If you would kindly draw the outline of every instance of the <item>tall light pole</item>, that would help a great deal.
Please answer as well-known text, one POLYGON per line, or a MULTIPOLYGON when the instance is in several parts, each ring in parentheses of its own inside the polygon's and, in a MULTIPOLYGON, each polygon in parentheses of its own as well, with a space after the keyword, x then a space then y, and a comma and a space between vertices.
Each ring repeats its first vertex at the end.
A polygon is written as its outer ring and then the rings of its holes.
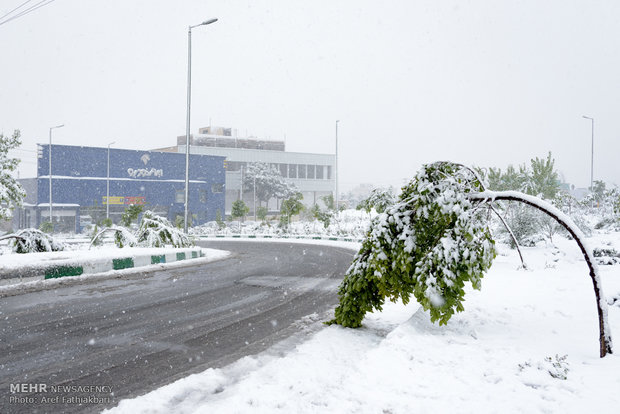
POLYGON ((336 212, 338 212, 339 197, 338 192, 338 128, 339 120, 336 120, 335 125, 336 126, 335 131, 335 141, 336 145, 335 156, 335 205, 336 212))
POLYGON ((590 117, 584 115, 583 118, 591 120, 591 170, 590 191, 593 192, 593 165, 594 145, 594 118, 590 117))
POLYGON ((199 24, 188 27, 188 65, 187 88, 187 107, 186 130, 186 149, 185 172, 185 188, 184 221, 184 232, 188 234, 188 212, 189 190, 189 165, 190 143, 190 124, 191 102, 191 30, 196 27, 214 23, 219 19, 215 18, 203 22, 199 24))
POLYGON ((254 218, 255 223, 257 219, 256 204, 256 175, 254 175, 253 182, 253 200, 254 218))
POLYGON ((110 196, 109 191, 110 169, 110 146, 114 144, 116 142, 112 142, 107 145, 107 170, 106 191, 106 219, 110 218, 109 217, 109 208, 110 202, 109 198, 110 196))
POLYGON ((52 225, 52 130, 59 128, 64 127, 64 124, 63 124, 49 128, 49 148, 48 152, 49 164, 49 175, 48 173, 49 179, 49 221, 52 225))

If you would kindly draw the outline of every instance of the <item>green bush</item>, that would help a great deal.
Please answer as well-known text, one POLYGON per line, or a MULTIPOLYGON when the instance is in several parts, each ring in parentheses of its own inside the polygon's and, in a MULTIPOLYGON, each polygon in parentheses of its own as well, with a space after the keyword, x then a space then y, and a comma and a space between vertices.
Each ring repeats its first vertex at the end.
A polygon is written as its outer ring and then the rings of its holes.
POLYGON ((480 289, 482 275, 490 266, 496 254, 495 245, 485 220, 485 216, 467 196, 470 191, 479 192, 483 187, 469 170, 452 163, 437 163, 424 166, 413 181, 404 187, 401 195, 396 203, 374 219, 360 250, 356 255, 339 289, 340 304, 335 311, 335 319, 330 322, 349 327, 359 327, 366 313, 375 310, 381 310, 386 298, 394 302, 400 297, 405 304, 409 302, 411 295, 430 313, 431 321, 445 324, 455 312, 463 310, 465 282, 469 281, 475 289, 480 289))

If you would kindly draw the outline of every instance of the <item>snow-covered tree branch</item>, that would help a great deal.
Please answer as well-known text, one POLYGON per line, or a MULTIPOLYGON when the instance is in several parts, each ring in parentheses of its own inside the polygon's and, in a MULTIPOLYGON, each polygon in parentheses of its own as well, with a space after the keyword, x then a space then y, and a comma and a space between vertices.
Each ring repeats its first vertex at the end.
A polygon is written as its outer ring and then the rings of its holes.
POLYGON ((583 234, 570 218, 548 203, 538 198, 514 191, 495 192, 486 190, 474 170, 458 164, 447 162, 440 162, 424 166, 414 179, 405 187, 397 202, 373 220, 369 232, 339 288, 340 303, 331 322, 350 327, 359 327, 366 313, 375 309, 380 310, 386 298, 394 301, 400 298, 407 304, 411 295, 430 313, 431 321, 445 324, 455 312, 463 311, 464 289, 465 282, 470 282, 475 289, 481 289, 481 280, 496 255, 495 244, 489 228, 485 205, 500 200, 517 201, 536 208, 557 220, 576 240, 590 268, 590 273, 594 286, 599 319, 600 357, 612 352, 611 334, 607 320, 607 308, 591 250, 586 247, 583 234))
POLYGON ((294 193, 294 187, 286 182, 278 169, 271 165, 266 163, 257 162, 249 164, 243 178, 243 186, 244 192, 250 192, 256 190, 256 194, 258 201, 267 203, 271 198, 275 197, 284 199, 294 193))

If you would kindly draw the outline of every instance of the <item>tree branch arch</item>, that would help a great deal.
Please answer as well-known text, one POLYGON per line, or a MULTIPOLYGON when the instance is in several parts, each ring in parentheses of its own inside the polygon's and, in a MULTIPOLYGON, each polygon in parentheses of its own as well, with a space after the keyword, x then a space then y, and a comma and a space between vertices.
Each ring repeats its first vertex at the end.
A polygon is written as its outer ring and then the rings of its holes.
POLYGON ((515 191, 483 191, 483 192, 471 194, 470 197, 473 200, 478 200, 482 202, 493 201, 515 201, 523 203, 533 207, 543 212, 553 218, 569 232, 578 245, 588 266, 590 275, 593 285, 596 301, 599 324, 599 332, 600 354, 601 358, 608 354, 612 354, 612 343, 611 334, 608 322, 607 307, 602 290, 601 283, 591 250, 586 247, 583 234, 569 217, 550 204, 537 198, 515 191))

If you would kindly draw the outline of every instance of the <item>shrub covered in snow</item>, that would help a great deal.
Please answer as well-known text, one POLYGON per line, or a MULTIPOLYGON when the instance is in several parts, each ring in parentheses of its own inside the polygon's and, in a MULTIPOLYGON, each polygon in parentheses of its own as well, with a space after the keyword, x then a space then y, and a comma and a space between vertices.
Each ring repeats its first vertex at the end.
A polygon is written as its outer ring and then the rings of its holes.
POLYGON ((102 237, 105 233, 114 232, 114 241, 116 246, 120 248, 129 247, 134 247, 138 246, 137 240, 135 235, 130 231, 126 228, 118 226, 111 226, 98 231, 96 226, 92 237, 90 245, 93 246, 100 245, 102 237))
POLYGON ((166 218, 161 217, 150 211, 145 211, 136 234, 136 239, 139 245, 147 247, 164 247, 171 244, 174 247, 189 247, 194 245, 191 239, 180 230, 172 225, 166 218))
POLYGON ((554 357, 545 357, 542 362, 535 363, 530 360, 518 365, 520 372, 532 375, 532 371, 536 371, 546 373, 555 379, 563 380, 567 380, 569 371, 569 362, 567 361, 568 355, 559 356, 557 353, 554 357))
POLYGON ((115 231, 114 236, 114 241, 117 247, 121 248, 128 247, 136 247, 138 244, 136 236, 130 231, 124 227, 114 226, 111 228, 115 231))
POLYGON ((431 320, 445 324, 456 311, 463 311, 464 289, 465 282, 469 281, 475 289, 480 289, 483 273, 489 268, 496 253, 494 243, 482 212, 467 196, 469 192, 482 190, 481 184, 468 170, 451 163, 437 163, 424 166, 415 178, 404 188, 397 203, 375 218, 360 251, 356 255, 339 289, 340 303, 335 312, 335 319, 331 322, 350 327, 359 327, 366 312, 381 309, 386 297, 393 301, 400 298, 407 304, 412 293, 425 310, 430 310, 431 320))
POLYGON ((609 247, 610 248, 593 248, 593 255, 598 264, 603 265, 611 265, 620 264, 620 253, 613 248, 609 247))
POLYGON ((19 158, 12 158, 7 155, 9 151, 18 147, 21 145, 20 134, 20 130, 15 130, 12 136, 5 136, 0 132, 0 220, 7 220, 12 218, 12 210, 17 206, 21 205, 22 201, 26 195, 24 190, 20 183, 14 178, 13 174, 19 163, 19 158))
POLYGON ((374 209, 377 213, 382 213, 389 207, 394 204, 395 198, 393 189, 390 187, 386 189, 374 189, 368 197, 360 201, 360 202, 357 206, 357 210, 363 210, 369 213, 374 209))
POLYGON ((28 228, 20 231, 15 234, 10 243, 12 248, 15 253, 28 253, 39 252, 62 251, 65 249, 65 244, 61 242, 50 235, 33 228, 28 228))

